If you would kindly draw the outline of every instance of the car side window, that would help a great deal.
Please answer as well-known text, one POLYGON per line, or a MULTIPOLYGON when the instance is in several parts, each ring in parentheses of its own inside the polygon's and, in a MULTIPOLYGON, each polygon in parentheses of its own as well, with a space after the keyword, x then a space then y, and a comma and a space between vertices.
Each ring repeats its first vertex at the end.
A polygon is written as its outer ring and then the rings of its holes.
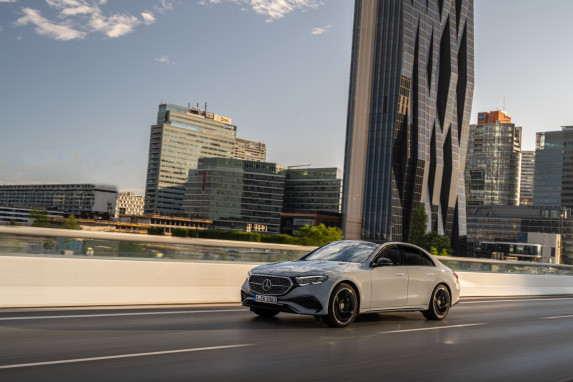
POLYGON ((399 247, 395 246, 391 246, 389 247, 385 247, 380 253, 377 257, 378 258, 382 257, 387 258, 392 261, 393 265, 404 265, 400 251, 399 247))
POLYGON ((424 253, 415 248, 407 246, 403 246, 402 249, 404 256, 406 265, 411 266, 435 266, 435 265, 428 256, 424 253))

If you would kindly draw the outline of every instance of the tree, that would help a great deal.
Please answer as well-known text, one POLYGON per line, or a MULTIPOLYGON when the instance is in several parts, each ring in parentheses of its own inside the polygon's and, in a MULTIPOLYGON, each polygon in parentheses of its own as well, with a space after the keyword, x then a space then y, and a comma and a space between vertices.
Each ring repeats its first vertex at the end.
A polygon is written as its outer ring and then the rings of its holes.
POLYGON ((29 218, 32 220, 32 224, 30 224, 34 227, 47 227, 48 225, 48 218, 47 211, 45 210, 36 209, 32 209, 29 214, 29 218))
POLYGON ((423 247, 427 249, 435 248, 439 255, 448 255, 452 252, 451 243, 449 237, 443 235, 439 235, 436 231, 431 231, 426 238, 426 243, 423 247))
POLYGON ((342 230, 337 227, 327 227, 323 224, 311 227, 307 225, 299 229, 295 235, 297 244, 308 246, 320 246, 329 243, 333 241, 337 241, 342 239, 342 230))
POLYGON ((426 241, 426 230, 428 219, 428 217, 422 204, 413 210, 413 213, 410 228, 409 242, 413 244, 421 247, 425 247, 426 241))
POLYGON ((74 215, 72 214, 70 214, 68 218, 65 219, 63 223, 62 228, 67 229, 79 230, 80 228, 74 215))

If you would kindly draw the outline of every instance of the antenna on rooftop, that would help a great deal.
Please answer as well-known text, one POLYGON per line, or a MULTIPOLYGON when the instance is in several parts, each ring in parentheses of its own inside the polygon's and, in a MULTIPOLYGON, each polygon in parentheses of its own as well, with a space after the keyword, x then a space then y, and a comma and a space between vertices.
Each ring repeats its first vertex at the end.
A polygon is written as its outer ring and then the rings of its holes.
POLYGON ((505 111, 506 110, 505 106, 506 104, 505 100, 505 96, 504 95, 503 102, 503 109, 501 109, 505 111))
POLYGON ((207 102, 205 102, 205 111, 207 111, 207 102))

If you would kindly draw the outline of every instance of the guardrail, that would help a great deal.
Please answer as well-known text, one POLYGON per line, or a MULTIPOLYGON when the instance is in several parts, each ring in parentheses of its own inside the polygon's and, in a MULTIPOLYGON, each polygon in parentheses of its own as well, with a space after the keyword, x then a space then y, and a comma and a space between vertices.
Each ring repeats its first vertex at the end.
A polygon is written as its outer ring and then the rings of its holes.
MULTIPOLYGON (((261 263, 280 260, 295 259, 314 248, 262 243, 156 237, 141 235, 43 229, 31 229, 0 227, 0 308, 151 304, 214 303, 239 303, 239 288, 246 276, 248 270, 261 263)), ((573 266, 450 257, 438 258, 458 273, 462 289, 462 296, 496 296, 573 294, 573 266)))

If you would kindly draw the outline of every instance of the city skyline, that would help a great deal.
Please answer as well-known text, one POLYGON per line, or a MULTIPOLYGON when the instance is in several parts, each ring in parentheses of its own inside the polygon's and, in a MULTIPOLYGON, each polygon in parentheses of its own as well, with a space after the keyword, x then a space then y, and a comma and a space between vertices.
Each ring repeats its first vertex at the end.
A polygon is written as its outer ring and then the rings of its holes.
MULTIPOLYGON (((209 111, 233 118, 240 137, 267 143, 267 161, 288 165, 312 163, 313 167, 343 167, 352 26, 353 1, 224 2, 204 1, 184 4, 164 1, 144 1, 118 5, 110 1, 50 1, 50 7, 46 3, 2 0, 0 4, 0 46, 5 54, 0 59, 3 70, 0 79, 4 90, 0 96, 3 138, 0 142, 0 184, 67 183, 102 183, 116 185, 120 191, 144 192, 150 125, 154 123, 156 106, 161 102, 182 105, 208 102, 209 111)), ((568 97, 566 91, 573 79, 567 65, 571 53, 557 48, 571 31, 565 18, 573 6, 563 1, 551 1, 555 18, 541 18, 547 5, 520 1, 489 2, 481 1, 475 3, 475 88, 471 122, 475 122, 477 110, 492 110, 503 106, 523 128, 523 150, 534 150, 535 132, 556 130, 573 121, 567 114, 568 97)))

